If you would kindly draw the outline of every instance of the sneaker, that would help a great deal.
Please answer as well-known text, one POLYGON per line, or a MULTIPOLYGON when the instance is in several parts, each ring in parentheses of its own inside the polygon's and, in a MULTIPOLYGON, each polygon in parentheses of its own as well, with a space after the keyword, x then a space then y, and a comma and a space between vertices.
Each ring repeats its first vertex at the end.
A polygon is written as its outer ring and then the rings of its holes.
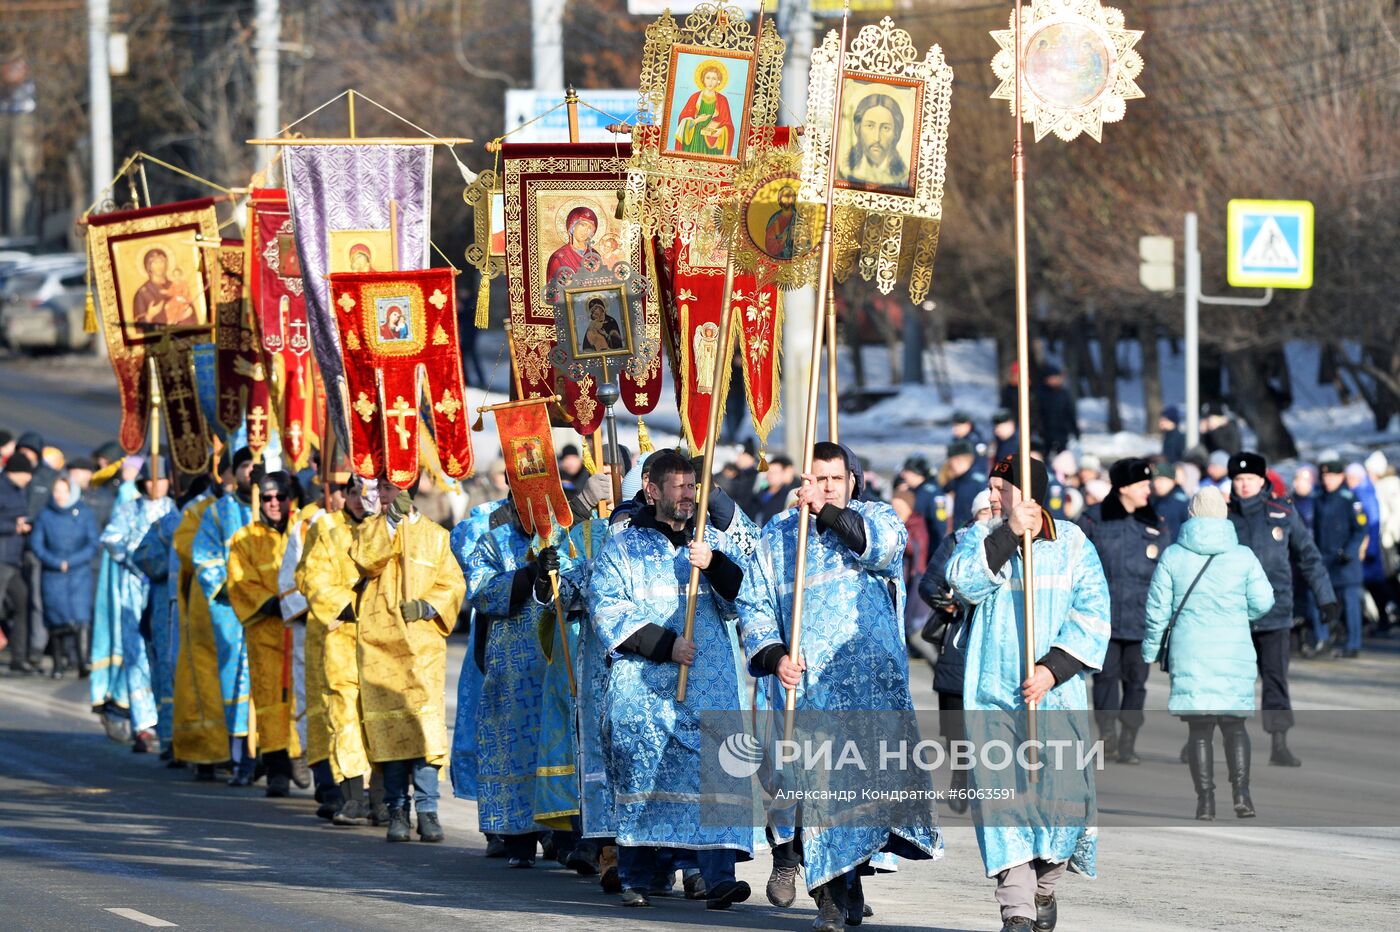
POLYGON ((417 832, 421 841, 426 842, 442 842, 445 836, 436 812, 418 812, 417 832))
POLYGON ((730 880, 721 882, 714 887, 706 901, 706 908, 710 910, 720 910, 727 909, 733 904, 746 901, 752 893, 750 887, 745 881, 730 880))
POLYGON ((628 888, 621 891, 621 902, 624 907, 648 907, 652 905, 646 894, 640 890, 633 888, 628 888))
POLYGON ((534 867, 536 862, 534 857, 510 857, 507 861, 508 868, 515 869, 530 869, 534 867))
POLYGON ((400 808, 395 808, 389 812, 389 822, 385 840, 391 843, 406 842, 411 840, 409 820, 407 810, 400 808))
POLYGON ((767 884, 766 893, 768 901, 774 906, 781 908, 790 908, 795 901, 796 893, 795 881, 798 871, 798 866, 790 866, 774 865, 767 884))

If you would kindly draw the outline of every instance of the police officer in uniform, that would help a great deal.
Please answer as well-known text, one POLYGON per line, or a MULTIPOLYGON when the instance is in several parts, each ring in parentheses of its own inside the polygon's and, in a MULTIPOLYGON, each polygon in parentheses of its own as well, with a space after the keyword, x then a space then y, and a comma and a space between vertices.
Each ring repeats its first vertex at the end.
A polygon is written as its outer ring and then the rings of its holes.
POLYGON ((1166 524, 1173 537, 1176 537, 1182 524, 1187 520, 1188 514, 1189 498, 1176 482, 1175 467, 1173 463, 1164 461, 1157 464, 1154 470, 1153 483, 1153 507, 1166 524))
POLYGON ((1265 458, 1254 452, 1233 453, 1228 468, 1232 489, 1228 514, 1241 544, 1252 550, 1263 567, 1275 593, 1274 608, 1250 624, 1262 686, 1262 722, 1272 741, 1271 765, 1300 766, 1299 761, 1286 746, 1286 733, 1294 723, 1287 680, 1293 617, 1293 570, 1295 566, 1314 594, 1324 618, 1334 622, 1339 608, 1320 553, 1299 514, 1289 502, 1271 497, 1265 458))
MULTIPOLYGON (((1334 651, 1334 656, 1352 658, 1357 656, 1361 645, 1363 576, 1362 563, 1362 549, 1367 537, 1367 520, 1362 503, 1345 485, 1344 466, 1339 457, 1330 456, 1319 466, 1324 491, 1316 505, 1314 526, 1317 548, 1321 553, 1345 623, 1346 641, 1334 651)), ((1319 596, 1320 611, 1325 609, 1319 596)))
POLYGON ((964 440, 948 445, 948 461, 953 475, 944 488, 944 492, 952 497, 952 521, 949 530, 965 526, 972 518, 972 504, 978 493, 987 488, 989 481, 988 475, 980 465, 973 446, 964 440))
POLYGON ((1098 551, 1108 583, 1111 607, 1111 639, 1101 671, 1094 675, 1093 697, 1099 731, 1105 742, 1105 756, 1115 755, 1120 763, 1137 764, 1141 761, 1135 752, 1135 738, 1142 724, 1149 666, 1142 656, 1141 643, 1146 633, 1146 607, 1148 592, 1160 553, 1171 543, 1171 533, 1151 505, 1152 469, 1146 459, 1130 458, 1116 461, 1110 469, 1112 491, 1102 503, 1089 507, 1078 523, 1098 551), (1115 724, 1121 718, 1121 734, 1116 733, 1115 724))

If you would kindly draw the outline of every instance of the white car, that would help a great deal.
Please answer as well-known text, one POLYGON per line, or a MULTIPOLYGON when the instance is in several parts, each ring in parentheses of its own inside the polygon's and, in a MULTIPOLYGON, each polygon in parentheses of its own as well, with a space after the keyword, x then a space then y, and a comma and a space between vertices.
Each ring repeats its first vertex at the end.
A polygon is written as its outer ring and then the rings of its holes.
POLYGON ((91 344, 93 335, 84 331, 86 288, 86 268, 80 257, 76 265, 73 261, 40 264, 38 268, 28 265, 7 278, 0 290, 0 329, 8 346, 17 350, 53 349, 61 351, 83 349, 91 344))

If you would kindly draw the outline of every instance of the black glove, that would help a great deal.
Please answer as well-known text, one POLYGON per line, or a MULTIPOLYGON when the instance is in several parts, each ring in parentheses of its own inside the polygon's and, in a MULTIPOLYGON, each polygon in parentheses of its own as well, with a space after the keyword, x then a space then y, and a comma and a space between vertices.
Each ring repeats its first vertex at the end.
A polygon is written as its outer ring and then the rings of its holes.
POLYGON ((538 602, 546 603, 551 601, 553 591, 549 577, 551 572, 557 572, 560 565, 557 549, 553 547, 546 547, 539 552, 535 563, 536 575, 534 582, 534 594, 538 602))
POLYGON ((1323 625, 1328 628, 1333 628, 1340 620, 1341 613, 1339 603, 1333 602, 1319 606, 1319 610, 1323 625))
POLYGON ((428 601, 420 599, 412 599, 402 602, 399 607, 402 618, 407 622, 412 622, 426 619, 432 616, 434 610, 428 601))
POLYGON ((281 618, 280 599, 273 597, 267 600, 258 610, 259 614, 281 618))

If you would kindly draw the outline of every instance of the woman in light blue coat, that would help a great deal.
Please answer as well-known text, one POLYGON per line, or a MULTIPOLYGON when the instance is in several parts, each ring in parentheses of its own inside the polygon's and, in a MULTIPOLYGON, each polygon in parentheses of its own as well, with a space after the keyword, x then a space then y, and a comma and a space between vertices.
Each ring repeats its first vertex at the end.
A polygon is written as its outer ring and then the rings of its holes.
POLYGON ((1239 543, 1220 491, 1210 487, 1193 496, 1177 542, 1163 552, 1149 590, 1147 609, 1147 633, 1142 645, 1143 658, 1151 664, 1167 642, 1171 688, 1168 708, 1189 723, 1188 760, 1197 795, 1197 820, 1214 820, 1213 731, 1218 723, 1224 742, 1235 813, 1241 819, 1256 815, 1249 794, 1250 745, 1244 722, 1255 710, 1256 659, 1249 623, 1271 610, 1275 596, 1261 565, 1251 550, 1239 543), (1166 631, 1174 616, 1176 620, 1168 640, 1166 631))

